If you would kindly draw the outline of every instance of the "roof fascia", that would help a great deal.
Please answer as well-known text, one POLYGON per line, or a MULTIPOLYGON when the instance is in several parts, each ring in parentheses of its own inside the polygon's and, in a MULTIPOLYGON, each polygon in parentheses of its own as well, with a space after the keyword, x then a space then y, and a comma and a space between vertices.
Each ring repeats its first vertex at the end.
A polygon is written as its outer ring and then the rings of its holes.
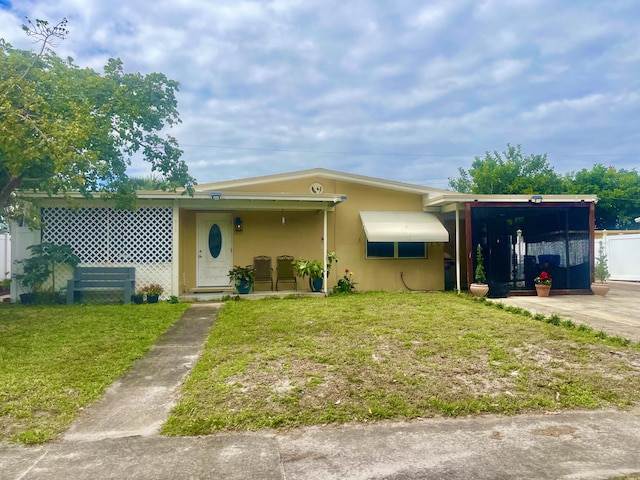
POLYGON ((455 204, 462 204, 478 202, 489 203, 593 203, 597 203, 598 199, 597 195, 550 195, 516 194, 508 195, 464 194, 455 193, 453 194, 447 194, 434 197, 423 197, 423 208, 439 207, 444 209, 455 210, 455 204))
MULTIPOLYGON (((192 197, 173 193, 161 192, 147 192, 137 196, 138 200, 146 204, 170 205, 175 201, 180 208, 193 209, 212 209, 224 211, 243 209, 244 210, 271 210, 275 209, 298 210, 322 210, 333 211, 336 205, 346 200, 347 196, 334 194, 314 195, 290 195, 279 193, 272 194, 264 193, 248 193, 234 192, 215 195, 204 193, 198 193, 192 197)), ((77 193, 64 196, 51 196, 44 194, 36 194, 37 200, 47 204, 58 206, 70 204, 79 207, 81 203, 95 205, 101 201, 108 200, 99 195, 95 195, 91 198, 87 198, 77 193)))

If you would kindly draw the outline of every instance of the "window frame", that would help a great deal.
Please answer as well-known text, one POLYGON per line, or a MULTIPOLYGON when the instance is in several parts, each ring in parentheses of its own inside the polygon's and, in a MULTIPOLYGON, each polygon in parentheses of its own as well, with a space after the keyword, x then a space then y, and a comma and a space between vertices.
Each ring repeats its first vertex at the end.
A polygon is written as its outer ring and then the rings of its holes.
POLYGON ((405 260, 428 259, 428 242, 371 242, 366 239, 365 248, 365 259, 396 259, 405 260), (410 255, 406 256, 401 256, 400 253, 403 245, 414 245, 412 246, 421 245, 424 247, 424 254, 421 256, 414 256, 410 255), (393 256, 385 255, 370 255, 369 251, 371 244, 385 245, 387 250, 391 245, 393 249, 393 256))

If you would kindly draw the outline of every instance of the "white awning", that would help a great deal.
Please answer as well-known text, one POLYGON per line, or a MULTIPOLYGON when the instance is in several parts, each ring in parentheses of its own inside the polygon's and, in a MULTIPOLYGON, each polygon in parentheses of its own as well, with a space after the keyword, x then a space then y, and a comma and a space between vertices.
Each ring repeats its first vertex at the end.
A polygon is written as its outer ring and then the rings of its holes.
POLYGON ((361 211, 360 216, 368 242, 449 242, 449 234, 438 218, 433 214, 424 212, 396 212, 392 211, 378 212, 367 212, 361 211))

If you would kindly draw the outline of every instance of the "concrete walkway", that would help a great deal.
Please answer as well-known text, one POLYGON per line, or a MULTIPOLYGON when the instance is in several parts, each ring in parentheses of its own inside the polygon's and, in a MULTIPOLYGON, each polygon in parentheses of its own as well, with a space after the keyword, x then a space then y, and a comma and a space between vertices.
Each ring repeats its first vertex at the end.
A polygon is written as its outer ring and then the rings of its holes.
POLYGON ((178 399, 179 387, 201 354, 201 350, 216 317, 221 304, 192 304, 186 311, 181 319, 166 332, 148 356, 135 362, 131 371, 109 387, 101 400, 85 409, 62 438, 66 441, 89 441, 136 436, 146 436, 159 433, 160 428, 178 399))
POLYGON ((545 297, 529 296, 517 296, 499 299, 492 299, 509 305, 521 307, 534 313, 540 313, 546 316, 555 314, 578 323, 583 323, 612 335, 618 335, 636 342, 640 342, 640 282, 628 282, 610 281, 611 290, 607 296, 585 295, 562 295, 545 297))
POLYGON ((227 433, 193 438, 162 437, 156 433, 177 398, 181 383, 197 359, 218 311, 218 304, 193 304, 178 323, 170 329, 147 358, 136 362, 132 371, 113 385, 100 401, 86 409, 61 440, 40 446, 0 445, 0 480, 69 479, 296 479, 509 479, 605 479, 640 473, 640 409, 624 412, 606 410, 509 416, 484 416, 459 419, 428 419, 415 421, 302 428, 286 432, 227 433))

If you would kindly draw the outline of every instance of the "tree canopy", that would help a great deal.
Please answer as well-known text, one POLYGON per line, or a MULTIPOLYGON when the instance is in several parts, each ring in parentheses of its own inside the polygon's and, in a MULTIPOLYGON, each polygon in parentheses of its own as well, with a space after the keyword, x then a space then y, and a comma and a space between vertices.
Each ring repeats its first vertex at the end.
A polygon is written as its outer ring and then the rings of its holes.
POLYGON ((607 167, 601 164, 597 164, 590 170, 584 169, 567 175, 565 181, 566 193, 575 194, 596 194, 599 198, 595 211, 595 222, 598 229, 633 229, 638 227, 634 219, 640 215, 640 176, 636 170, 617 169, 611 166, 607 167))
POLYGON ((513 146, 507 144, 507 150, 501 153, 497 151, 491 152, 486 152, 484 158, 476 157, 469 171, 459 167, 460 178, 456 179, 449 179, 449 184, 453 189, 462 193, 489 194, 525 194, 544 193, 549 194, 562 193, 562 177, 556 174, 548 163, 546 154, 540 155, 522 155, 521 145, 513 146))
POLYGON ((469 171, 459 167, 460 176, 456 179, 450 178, 448 183, 453 189, 462 193, 489 194, 558 194, 597 195, 599 199, 595 209, 595 221, 597 229, 630 229, 637 228, 634 218, 640 215, 640 176, 636 170, 617 170, 612 166, 606 167, 597 163, 591 171, 586 169, 561 176, 555 173, 552 166, 548 163, 546 155, 523 155, 520 146, 507 145, 507 150, 501 154, 496 151, 486 153, 484 158, 476 157, 469 171))
POLYGON ((190 193, 195 181, 189 174, 175 137, 163 134, 163 130, 180 122, 175 95, 179 85, 160 73, 125 73, 122 60, 110 58, 102 74, 74 64, 71 58, 61 59, 50 48, 52 39, 66 36, 66 20, 52 27, 45 21, 39 20, 24 27, 26 32, 42 43, 39 53, 14 48, 0 39, 0 212, 6 212, 14 198, 12 192, 19 189, 56 194, 78 191, 87 197, 101 191, 114 200, 120 209, 135 205, 135 188, 125 172, 134 157, 140 156, 151 164, 151 170, 161 176, 161 188, 168 189, 183 187, 190 193))

